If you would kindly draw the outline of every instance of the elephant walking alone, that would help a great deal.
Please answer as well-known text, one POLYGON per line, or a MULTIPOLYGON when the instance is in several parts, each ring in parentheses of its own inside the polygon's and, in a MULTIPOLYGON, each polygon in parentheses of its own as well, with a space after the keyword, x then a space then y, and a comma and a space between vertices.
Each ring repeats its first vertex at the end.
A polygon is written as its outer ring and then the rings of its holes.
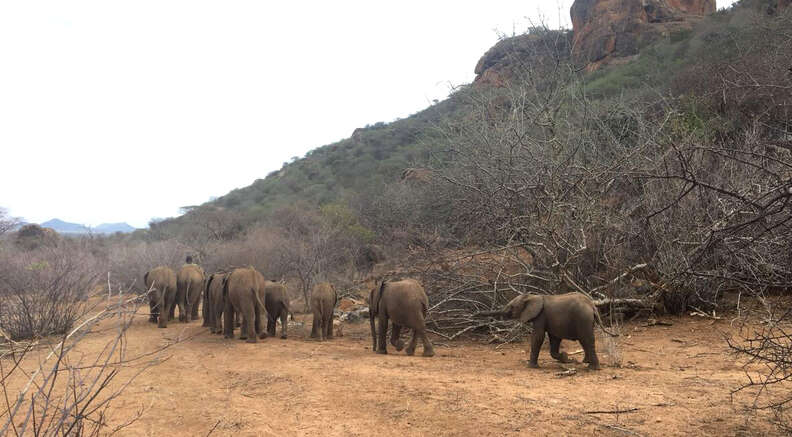
POLYGON ((529 367, 538 367, 538 356, 547 332, 550 341, 551 356, 558 361, 565 363, 570 361, 566 353, 559 351, 561 340, 566 339, 579 341, 585 353, 583 362, 589 364, 589 369, 596 370, 600 369, 599 361, 596 353, 594 327, 596 322, 608 335, 617 336, 605 330, 597 308, 593 301, 585 295, 574 292, 554 296, 538 295, 523 295, 515 297, 500 310, 479 313, 478 316, 489 316, 502 319, 518 319, 524 323, 533 322, 533 331, 529 367))
POLYGON ((413 279, 403 279, 405 280, 389 282, 385 281, 370 291, 369 302, 370 306, 369 313, 374 350, 380 354, 387 354, 386 339, 389 319, 393 322, 391 342, 398 351, 403 348, 404 344, 399 337, 401 327, 413 329, 413 336, 406 350, 407 355, 413 355, 419 338, 423 341, 423 355, 427 357, 435 356, 431 341, 426 336, 425 320, 428 308, 428 298, 423 288, 419 282, 413 279), (378 333, 375 328, 375 318, 379 320, 378 333))

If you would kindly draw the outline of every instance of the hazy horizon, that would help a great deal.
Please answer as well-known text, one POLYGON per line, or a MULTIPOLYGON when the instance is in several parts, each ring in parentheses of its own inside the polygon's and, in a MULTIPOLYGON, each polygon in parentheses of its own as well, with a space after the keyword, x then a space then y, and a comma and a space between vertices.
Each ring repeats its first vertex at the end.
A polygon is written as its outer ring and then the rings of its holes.
POLYGON ((473 81, 476 62, 504 34, 521 34, 532 24, 543 22, 554 28, 569 27, 569 0, 528 2, 507 0, 487 9, 474 2, 403 2, 383 6, 355 0, 341 4, 303 1, 277 5, 248 1, 229 3, 178 0, 165 2, 151 0, 128 3, 95 1, 63 2, 7 2, 0 4, 0 55, 6 67, 0 70, 0 136, 6 168, 0 174, 0 205, 13 215, 38 224, 53 218, 86 225, 125 222, 135 227, 146 227, 150 219, 177 216, 181 206, 200 204, 264 177, 294 157, 302 157, 307 151, 349 137, 355 128, 405 117, 447 97, 450 88, 473 81))

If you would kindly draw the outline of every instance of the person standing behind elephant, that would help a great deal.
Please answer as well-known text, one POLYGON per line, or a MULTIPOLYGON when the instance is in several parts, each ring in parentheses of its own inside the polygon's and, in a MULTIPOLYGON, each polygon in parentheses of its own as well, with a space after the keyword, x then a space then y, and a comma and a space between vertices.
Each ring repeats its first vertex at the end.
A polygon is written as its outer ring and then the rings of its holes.
POLYGON ((177 275, 177 300, 179 307, 179 320, 183 322, 190 322, 193 318, 198 319, 198 308, 204 288, 204 279, 205 275, 203 269, 196 264, 184 264, 177 275))
POLYGON ((428 298, 422 286, 416 279, 405 279, 391 282, 384 281, 377 287, 371 290, 369 298, 370 307, 369 311, 374 350, 380 354, 387 354, 386 339, 389 319, 393 321, 391 344, 395 346, 397 350, 401 350, 404 344, 399 337, 401 327, 413 329, 413 336, 406 350, 407 355, 413 355, 415 350, 418 338, 422 339, 423 345, 423 355, 427 357, 435 356, 431 341, 426 336, 425 318, 428 310, 428 298), (375 317, 379 324, 378 336, 375 329, 375 317))
POLYGON ((158 323, 158 328, 166 328, 169 317, 170 311, 175 302, 177 293, 177 278, 175 273, 170 267, 164 266, 160 266, 151 270, 144 275, 144 282, 149 293, 150 316, 149 321, 158 323))
POLYGON ((322 282, 314 286, 311 295, 310 304, 313 314, 313 322, 310 337, 324 340, 333 338, 333 314, 337 300, 337 294, 334 287, 328 282, 322 282))
POLYGON ((281 322, 281 339, 287 339, 287 329, 289 309, 289 301, 286 287, 281 283, 273 281, 264 281, 264 302, 267 313, 267 334, 274 337, 276 334, 276 322, 279 318, 281 322))
POLYGON ((266 334, 261 328, 261 313, 264 309, 264 305, 261 299, 261 294, 264 290, 264 280, 258 271, 252 267, 237 268, 230 272, 224 282, 223 289, 224 312, 223 316, 224 334, 226 338, 233 338, 234 318, 234 313, 241 315, 242 319, 240 338, 250 343, 256 343, 258 338, 266 338, 266 334))

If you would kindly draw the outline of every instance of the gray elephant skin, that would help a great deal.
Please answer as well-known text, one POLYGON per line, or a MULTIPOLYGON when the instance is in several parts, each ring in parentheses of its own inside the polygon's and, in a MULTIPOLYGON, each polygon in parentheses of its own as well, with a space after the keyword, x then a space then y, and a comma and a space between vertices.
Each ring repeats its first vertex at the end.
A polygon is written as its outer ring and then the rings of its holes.
POLYGON ((204 288, 204 279, 205 275, 203 269, 196 264, 186 264, 182 266, 177 275, 177 303, 179 307, 179 320, 183 322, 189 322, 194 319, 198 319, 198 308, 204 288))
POLYGON ((263 287, 264 303, 267 314, 267 335, 274 337, 276 334, 276 322, 279 318, 281 322, 281 339, 287 339, 287 320, 289 312, 289 301, 286 288, 282 283, 273 281, 265 281, 263 287))
POLYGON ((596 370, 601 369, 596 352, 594 328, 596 323, 608 334, 615 336, 604 328, 598 311, 593 301, 585 295, 573 292, 559 295, 521 295, 514 298, 500 310, 479 313, 478 316, 488 316, 503 319, 512 319, 519 320, 524 323, 533 322, 533 330, 529 366, 534 368, 538 367, 538 356, 547 332, 550 342, 551 356, 558 361, 566 363, 570 361, 566 354, 559 351, 561 340, 566 339, 579 341, 585 353, 583 362, 589 364, 589 369, 596 370))
POLYGON ((265 307, 261 300, 265 281, 259 272, 252 267, 234 269, 228 274, 223 286, 224 311, 223 316, 224 334, 225 338, 233 338, 234 318, 235 313, 242 317, 242 323, 240 331, 240 338, 250 343, 256 343, 259 338, 265 338, 266 334, 261 328, 261 317, 265 307))
POLYGON ((333 314, 337 301, 337 294, 334 287, 328 282, 322 282, 314 286, 312 291, 310 304, 313 314, 313 323, 310 338, 319 338, 320 341, 333 339, 333 314))
POLYGON ((419 338, 423 341, 423 356, 430 357, 434 355, 433 345, 426 335, 425 321, 428 309, 428 298, 422 286, 416 279, 404 279, 399 281, 384 281, 378 286, 371 290, 369 297, 370 310, 369 314, 373 344, 373 349, 380 354, 387 354, 386 339, 389 319, 393 324, 392 329, 391 344, 399 351, 405 346, 399 337, 401 327, 413 329, 413 336, 405 351, 409 355, 413 355, 419 338), (378 332, 375 326, 375 318, 378 322, 378 332))
POLYGON ((164 266, 158 266, 148 272, 144 275, 144 282, 149 292, 150 317, 149 321, 158 323, 158 328, 166 328, 168 320, 174 306, 177 294, 177 278, 175 273, 170 267, 164 266))
POLYGON ((223 290, 223 286, 227 273, 223 272, 211 274, 207 280, 205 291, 205 298, 204 305, 206 308, 207 324, 211 333, 220 334, 224 331, 221 322, 223 315, 224 307, 223 290))

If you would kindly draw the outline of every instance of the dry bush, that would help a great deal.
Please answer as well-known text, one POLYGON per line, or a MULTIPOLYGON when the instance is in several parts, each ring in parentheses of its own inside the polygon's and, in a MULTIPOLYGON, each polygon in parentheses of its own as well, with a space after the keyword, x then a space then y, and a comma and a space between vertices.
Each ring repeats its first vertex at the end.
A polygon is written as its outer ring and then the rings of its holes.
POLYGON ((99 267, 96 260, 90 253, 66 246, 57 248, 44 248, 32 251, 16 251, 8 250, 0 252, 0 327, 13 340, 36 338, 62 334, 68 331, 83 314, 86 308, 86 299, 94 292, 100 278, 99 267))
POLYGON ((0 237, 1 237, 8 232, 13 230, 19 223, 19 219, 12 217, 8 215, 8 211, 4 208, 0 207, 0 237))
POLYGON ((183 264, 186 255, 191 253, 191 248, 175 240, 153 241, 120 241, 107 250, 107 262, 111 281, 119 287, 125 289, 129 288, 141 292, 145 291, 145 284, 143 284, 143 275, 152 268, 163 265, 177 268, 183 264))
POLYGON ((762 319, 757 324, 755 319, 746 317, 740 320, 741 334, 727 339, 730 348, 741 361, 747 378, 746 382, 732 391, 733 395, 744 394, 753 397, 753 408, 773 411, 776 425, 786 433, 792 432, 792 415, 790 411, 792 404, 791 390, 792 386, 792 308, 785 302, 775 303, 760 297, 762 319))
POLYGON ((145 296, 111 292, 112 298, 104 302, 105 307, 89 317, 82 319, 79 325, 51 343, 38 342, 30 343, 7 342, 0 351, 0 386, 6 401, 1 415, 5 420, 0 425, 0 435, 64 436, 87 436, 110 435, 117 433, 141 417, 145 408, 134 411, 111 410, 111 405, 133 381, 137 376, 159 362, 162 349, 138 356, 131 356, 127 351, 126 334, 140 305, 146 300, 145 296), (97 354, 88 354, 80 350, 80 343, 88 333, 112 320, 115 327, 110 329, 116 333, 97 354), (36 349, 50 350, 43 359, 36 349), (12 388, 12 381, 23 381, 24 385, 12 388), (116 425, 111 427, 108 423, 111 418, 116 425), (124 368, 128 372, 122 375, 124 368))

